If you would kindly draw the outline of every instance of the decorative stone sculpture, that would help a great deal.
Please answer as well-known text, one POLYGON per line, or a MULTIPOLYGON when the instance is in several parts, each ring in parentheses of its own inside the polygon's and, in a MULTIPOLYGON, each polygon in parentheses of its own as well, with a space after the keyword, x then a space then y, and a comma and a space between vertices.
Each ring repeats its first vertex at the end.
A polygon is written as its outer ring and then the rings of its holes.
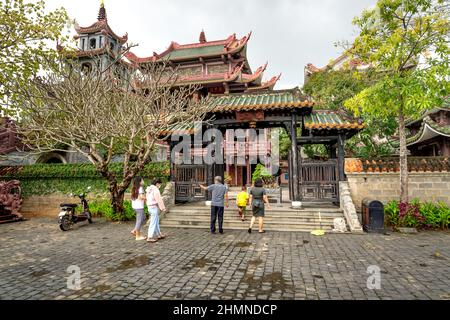
POLYGON ((333 232, 346 232, 347 230, 346 223, 344 219, 342 218, 336 218, 333 220, 334 226, 333 232))
POLYGON ((10 215, 14 216, 12 218, 7 220, 22 220, 23 218, 19 211, 21 207, 23 199, 22 200, 21 194, 20 181, 16 180, 10 181, 0 181, 0 206, 3 207, 3 212, 0 212, 0 215, 6 216, 10 215))

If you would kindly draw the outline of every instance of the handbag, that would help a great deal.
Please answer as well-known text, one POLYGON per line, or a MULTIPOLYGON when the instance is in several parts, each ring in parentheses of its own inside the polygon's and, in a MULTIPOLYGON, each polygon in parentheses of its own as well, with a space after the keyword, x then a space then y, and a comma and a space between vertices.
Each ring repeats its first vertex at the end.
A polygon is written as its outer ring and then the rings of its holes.
POLYGON ((258 208, 260 208, 262 205, 262 201, 259 199, 254 199, 253 202, 253 207, 258 208))

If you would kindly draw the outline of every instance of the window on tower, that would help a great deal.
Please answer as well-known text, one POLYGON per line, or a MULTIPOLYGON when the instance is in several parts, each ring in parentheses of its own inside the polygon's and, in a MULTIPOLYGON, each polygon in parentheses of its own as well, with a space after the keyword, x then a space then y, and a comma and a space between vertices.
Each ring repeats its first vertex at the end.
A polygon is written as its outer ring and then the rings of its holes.
POLYGON ((95 39, 90 39, 90 49, 96 49, 96 39, 94 38, 95 39))
POLYGON ((102 45, 103 40, 102 42, 103 38, 101 35, 99 38, 99 48, 102 48, 103 43, 102 45))
POLYGON ((81 50, 85 50, 85 40, 83 37, 81 40, 81 50))

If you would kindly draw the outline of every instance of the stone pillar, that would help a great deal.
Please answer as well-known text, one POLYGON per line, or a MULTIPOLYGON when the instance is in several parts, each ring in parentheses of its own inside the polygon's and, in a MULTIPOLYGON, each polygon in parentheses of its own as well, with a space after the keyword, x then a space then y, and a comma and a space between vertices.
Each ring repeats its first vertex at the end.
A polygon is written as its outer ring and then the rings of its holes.
POLYGON ((345 138, 341 133, 338 138, 337 148, 338 152, 338 163, 339 177, 339 181, 344 181, 346 180, 345 173, 345 167, 344 169, 345 161, 345 153, 344 148, 345 142, 345 138))

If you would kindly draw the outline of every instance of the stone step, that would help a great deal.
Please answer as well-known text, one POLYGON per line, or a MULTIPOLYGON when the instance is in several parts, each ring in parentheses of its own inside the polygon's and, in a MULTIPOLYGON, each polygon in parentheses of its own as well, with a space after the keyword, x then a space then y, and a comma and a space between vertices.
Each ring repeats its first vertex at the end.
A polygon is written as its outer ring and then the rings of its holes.
MULTIPOLYGON (((294 213, 311 212, 315 212, 317 213, 322 212, 332 212, 343 213, 342 209, 335 207, 308 208, 296 209, 291 208, 287 207, 280 207, 272 205, 270 209, 266 208, 264 209, 268 212, 283 212, 294 213)), ((180 211, 187 212, 194 211, 201 212, 205 211, 210 212, 211 208, 208 206, 175 206, 170 208, 170 210, 176 212, 180 211)), ((238 206, 231 205, 227 208, 225 208, 225 212, 230 211, 236 211, 238 206)), ((250 206, 247 206, 247 210, 251 210, 250 206)))
MULTIPOLYGON (((299 218, 319 218, 319 213, 312 212, 291 213, 287 212, 265 211, 266 217, 294 219, 299 218)), ((210 211, 171 211, 167 214, 171 216, 184 217, 198 216, 209 217, 210 215, 210 211)), ((320 217, 323 219, 332 219, 343 216, 343 212, 321 212, 320 217)), ((237 210, 232 211, 225 211, 224 214, 225 217, 229 216, 234 217, 238 216, 237 210)), ((249 210, 246 211, 246 216, 251 216, 253 213, 249 210)))
MULTIPOLYGON (((303 214, 299 215, 291 214, 274 214, 271 212, 267 213, 266 211, 265 218, 268 219, 274 219, 292 221, 290 220, 305 219, 313 219, 319 221, 319 214, 303 214)), ((208 219, 212 215, 208 212, 202 213, 192 213, 188 214, 180 212, 175 213, 171 211, 165 215, 165 218, 172 219, 208 219)), ((320 218, 323 221, 332 221, 336 218, 344 217, 342 214, 330 214, 326 215, 321 215, 320 218)), ((239 219, 239 215, 235 212, 224 212, 224 219, 239 219)), ((247 217, 251 217, 252 213, 247 211, 245 215, 247 217)))
MULTIPOLYGON (((285 224, 287 223, 273 223, 265 222, 264 227, 266 230, 273 231, 286 231, 305 232, 309 232, 313 230, 321 229, 330 232, 334 227, 330 225, 319 225, 315 223, 301 223, 297 224, 293 223, 285 224)), ((174 228, 200 228, 208 230, 209 228, 209 222, 201 221, 174 221, 162 220, 161 223, 161 227, 174 228)), ((249 226, 249 221, 241 222, 230 222, 224 221, 223 228, 226 229, 243 230, 247 230, 249 226)), ((257 233, 257 222, 254 226, 257 233)))

